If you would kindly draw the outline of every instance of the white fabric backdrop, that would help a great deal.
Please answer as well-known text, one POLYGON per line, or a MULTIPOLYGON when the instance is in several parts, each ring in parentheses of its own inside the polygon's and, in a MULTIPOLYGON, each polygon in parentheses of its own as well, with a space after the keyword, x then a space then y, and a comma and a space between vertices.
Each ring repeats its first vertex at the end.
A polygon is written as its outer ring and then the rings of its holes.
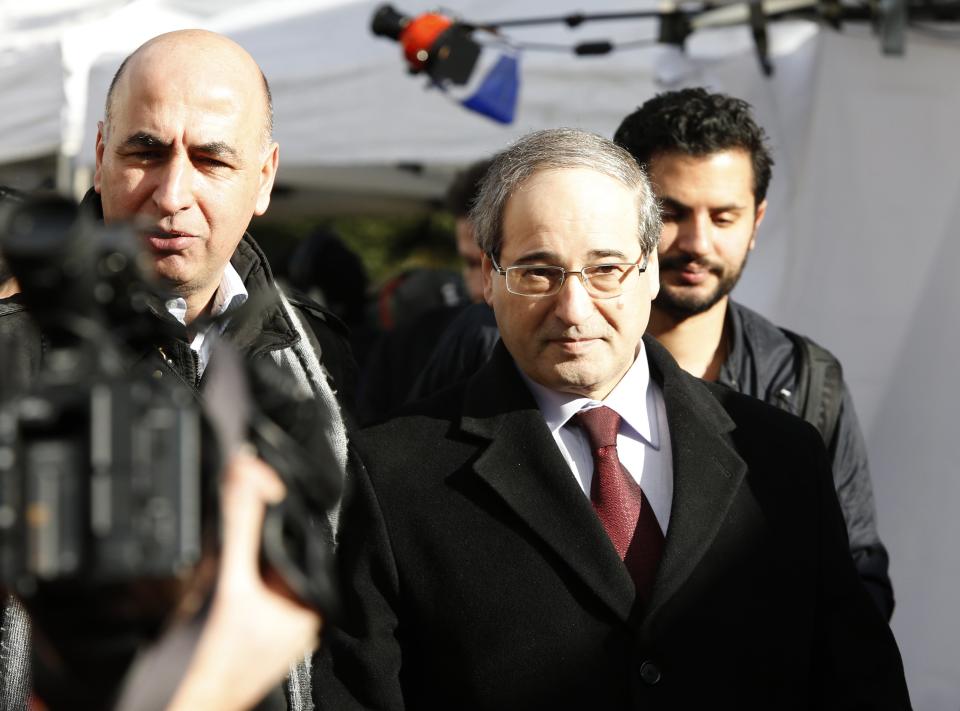
POLYGON ((841 357, 867 441, 882 537, 889 549, 897 605, 892 626, 901 648, 915 708, 921 711, 956 711, 960 706, 960 618, 955 609, 960 593, 960 516, 960 483, 954 454, 960 416, 953 370, 960 357, 960 336, 954 326, 960 301, 960 283, 954 274, 960 255, 960 173, 957 169, 956 132, 960 122, 960 85, 955 81, 960 47, 910 32, 906 58, 881 57, 875 38, 850 27, 841 35, 827 31, 781 62, 773 82, 754 81, 742 59, 709 65, 697 78, 750 100, 774 141, 776 160, 769 212, 737 297, 781 323, 810 335, 841 357))
POLYGON ((783 286, 766 310, 820 339, 842 357, 863 425, 871 460, 882 534, 891 551, 891 571, 899 604, 892 624, 901 646, 917 710, 956 711, 960 706, 960 617, 954 608, 960 597, 960 516, 960 479, 956 472, 955 444, 960 424, 954 367, 960 356, 960 337, 955 329, 960 287, 954 273, 960 251, 957 235, 960 213, 960 174, 957 169, 956 133, 960 122, 960 85, 956 80, 959 47, 910 34, 906 61, 878 57, 874 39, 823 34, 805 147, 796 164, 796 189, 789 220, 791 231, 783 286))

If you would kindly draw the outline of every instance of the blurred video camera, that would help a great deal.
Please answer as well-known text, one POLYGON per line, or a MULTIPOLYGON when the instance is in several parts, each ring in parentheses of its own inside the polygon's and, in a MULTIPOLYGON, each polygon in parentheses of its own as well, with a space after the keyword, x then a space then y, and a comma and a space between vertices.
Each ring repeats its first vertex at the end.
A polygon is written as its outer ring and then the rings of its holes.
POLYGON ((336 602, 331 575, 332 538, 324 515, 338 502, 343 473, 328 436, 327 414, 298 393, 290 378, 270 362, 248 362, 222 338, 216 346, 202 397, 157 358, 157 344, 177 333, 178 325, 165 318, 164 302, 171 296, 154 276, 153 260, 131 228, 103 224, 62 198, 44 196, 6 207, 0 218, 0 248, 20 285, 22 302, 42 337, 42 358, 24 357, 23 333, 0 342, 0 504, 0 582, 31 605, 60 599, 71 591, 152 581, 173 581, 187 577, 207 549, 218 544, 218 473, 234 448, 247 441, 280 474, 288 494, 266 513, 261 557, 303 602, 328 614, 336 602))

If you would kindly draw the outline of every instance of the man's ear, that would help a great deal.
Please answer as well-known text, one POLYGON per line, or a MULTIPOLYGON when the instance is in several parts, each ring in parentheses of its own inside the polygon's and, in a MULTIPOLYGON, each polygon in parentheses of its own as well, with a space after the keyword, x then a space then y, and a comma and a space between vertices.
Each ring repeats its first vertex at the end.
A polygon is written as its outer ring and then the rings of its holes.
POLYGON ((756 207, 754 222, 753 233, 748 249, 752 251, 755 247, 756 235, 760 225, 764 219, 767 206, 767 200, 765 199, 756 207))
POLYGON ((95 147, 95 170, 93 182, 95 192, 101 193, 101 181, 102 177, 101 172, 106 140, 105 131, 105 125, 103 121, 99 121, 95 147))
POLYGON ((484 253, 481 259, 481 267, 483 283, 483 294, 485 302, 492 307, 493 283, 493 269, 492 262, 488 254, 484 253))
POLYGON ((269 205, 279 160, 279 148, 278 144, 274 142, 265 155, 260 170, 259 181, 260 179, 254 214, 258 216, 263 215, 266 211, 269 205))
POLYGON ((651 251, 647 261, 646 273, 651 302, 658 295, 660 286, 659 273, 659 263, 657 249, 651 251))

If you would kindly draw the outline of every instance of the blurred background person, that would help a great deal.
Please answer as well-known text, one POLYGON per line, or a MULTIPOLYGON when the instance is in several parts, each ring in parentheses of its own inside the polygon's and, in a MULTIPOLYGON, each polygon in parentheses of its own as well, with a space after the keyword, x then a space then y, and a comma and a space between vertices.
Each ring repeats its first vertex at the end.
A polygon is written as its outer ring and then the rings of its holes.
POLYGON ((482 253, 476 242, 474 228, 469 213, 476 199, 479 187, 491 163, 490 158, 472 164, 467 168, 456 175, 446 194, 446 207, 455 219, 455 232, 457 252, 460 258, 464 282, 471 301, 477 303, 483 303, 483 288, 481 267, 482 253))
MULTIPOLYGON (((461 267, 462 278, 453 283, 443 270, 418 270, 403 274, 382 288, 378 300, 379 321, 386 330, 372 351, 362 380, 358 408, 361 424, 369 424, 385 417, 432 385, 421 385, 433 353, 451 325, 466 317, 468 329, 475 319, 492 318, 492 313, 483 302, 481 262, 482 254, 476 243, 469 213, 490 163, 488 159, 473 164, 455 176, 446 193, 446 207, 454 217, 455 244, 461 267)), ((430 381, 445 381, 445 373, 430 375, 430 381)))
POLYGON ((370 279, 362 259, 344 241, 334 229, 320 226, 299 242, 288 261, 287 277, 291 286, 326 308, 340 319, 349 329, 348 339, 358 366, 363 368, 376 336, 376 330, 368 316, 368 295, 370 288, 370 279))

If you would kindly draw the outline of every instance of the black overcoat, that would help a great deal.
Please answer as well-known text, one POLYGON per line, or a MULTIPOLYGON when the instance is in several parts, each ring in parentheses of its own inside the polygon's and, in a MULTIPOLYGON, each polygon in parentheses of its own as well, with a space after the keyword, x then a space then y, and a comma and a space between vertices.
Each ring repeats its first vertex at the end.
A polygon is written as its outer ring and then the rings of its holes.
POLYGON ((413 407, 408 413, 363 433, 360 450, 365 462, 345 508, 339 538, 344 610, 339 625, 330 626, 324 648, 315 661, 314 698, 320 708, 433 709, 909 709, 901 659, 891 633, 864 590, 854 570, 823 444, 817 432, 799 419, 721 386, 709 385, 684 373, 662 347, 646 338, 644 350, 665 398, 674 469, 674 496, 664 552, 649 605, 637 601, 629 575, 554 442, 533 399, 501 343, 490 363, 467 383, 413 407))

